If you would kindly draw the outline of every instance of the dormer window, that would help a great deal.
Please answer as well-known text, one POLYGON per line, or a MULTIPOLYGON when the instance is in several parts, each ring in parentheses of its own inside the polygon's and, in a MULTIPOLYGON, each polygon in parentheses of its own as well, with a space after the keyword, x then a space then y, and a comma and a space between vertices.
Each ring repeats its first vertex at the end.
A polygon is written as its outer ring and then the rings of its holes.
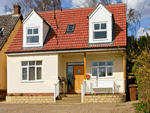
POLYGON ((27 44, 34 43, 39 43, 39 29, 37 28, 27 28, 27 44))
POLYGON ((67 28, 67 29, 66 33, 73 33, 75 26, 75 24, 69 24, 67 28))
POLYGON ((94 23, 93 26, 93 39, 103 39, 107 38, 107 23, 94 23))

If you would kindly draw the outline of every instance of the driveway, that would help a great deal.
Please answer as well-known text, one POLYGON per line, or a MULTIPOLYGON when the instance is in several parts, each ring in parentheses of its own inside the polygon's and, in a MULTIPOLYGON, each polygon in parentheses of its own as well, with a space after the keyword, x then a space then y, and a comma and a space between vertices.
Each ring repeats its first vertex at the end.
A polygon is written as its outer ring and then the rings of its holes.
POLYGON ((135 113, 135 109, 132 104, 137 102, 139 101, 129 101, 131 102, 119 103, 110 103, 100 104, 102 103, 97 104, 93 103, 94 104, 77 104, 73 103, 67 104, 58 103, 54 104, 9 104, 5 102, 0 102, 0 113, 135 113))

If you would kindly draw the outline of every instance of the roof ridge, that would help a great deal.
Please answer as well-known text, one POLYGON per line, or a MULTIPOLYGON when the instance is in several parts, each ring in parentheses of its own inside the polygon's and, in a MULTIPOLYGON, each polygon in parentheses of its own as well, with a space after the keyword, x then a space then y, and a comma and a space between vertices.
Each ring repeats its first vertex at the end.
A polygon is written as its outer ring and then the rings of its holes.
MULTIPOLYGON (((60 10, 56 10, 55 11, 59 12, 71 10, 75 10, 86 9, 95 8, 97 6, 92 6, 94 7, 82 7, 78 8, 66 9, 62 9, 62 11, 60 10)), ((117 6, 124 5, 126 6, 126 3, 121 3, 123 4, 115 4, 103 5, 105 7, 117 6)), ((42 13, 53 12, 54 10, 49 10, 51 11, 41 11, 36 13, 42 13)))

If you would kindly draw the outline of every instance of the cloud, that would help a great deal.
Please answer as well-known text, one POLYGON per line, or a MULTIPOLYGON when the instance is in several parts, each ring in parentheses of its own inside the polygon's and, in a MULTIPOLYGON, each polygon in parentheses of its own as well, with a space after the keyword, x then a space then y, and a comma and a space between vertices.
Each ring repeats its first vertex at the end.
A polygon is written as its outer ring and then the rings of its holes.
POLYGON ((146 34, 147 32, 150 36, 150 31, 149 30, 145 31, 143 27, 142 27, 138 30, 137 34, 137 38, 138 38, 142 36, 146 36, 146 34), (142 31, 144 30, 144 32, 142 31))
POLYGON ((150 5, 150 0, 147 0, 145 4, 144 6, 144 4, 145 0, 122 0, 124 4, 125 2, 127 4, 127 8, 129 9, 132 8, 139 12, 140 14, 142 11, 141 18, 141 19, 144 18, 150 17, 149 13, 150 7, 149 3, 150 5), (143 8, 143 12, 142 10, 143 8))

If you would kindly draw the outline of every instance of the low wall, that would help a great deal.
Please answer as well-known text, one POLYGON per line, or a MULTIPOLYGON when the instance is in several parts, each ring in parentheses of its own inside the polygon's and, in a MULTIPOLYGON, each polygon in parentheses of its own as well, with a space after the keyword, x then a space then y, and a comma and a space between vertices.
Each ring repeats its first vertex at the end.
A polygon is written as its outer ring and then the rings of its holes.
POLYGON ((54 96, 6 96, 6 102, 13 103, 54 103, 54 96))
POLYGON ((126 94, 115 94, 113 95, 85 95, 83 98, 83 103, 121 103, 126 101, 126 94))

